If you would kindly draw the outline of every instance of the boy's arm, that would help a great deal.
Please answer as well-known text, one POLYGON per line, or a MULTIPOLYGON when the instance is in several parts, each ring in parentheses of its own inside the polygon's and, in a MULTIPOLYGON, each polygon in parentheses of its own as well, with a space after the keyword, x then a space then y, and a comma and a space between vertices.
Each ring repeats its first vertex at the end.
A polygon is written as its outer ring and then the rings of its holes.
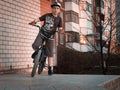
POLYGON ((45 14, 40 17, 29 23, 31 25, 37 24, 36 23, 41 21, 45 21, 45 18, 47 14, 45 14))
POLYGON ((58 27, 58 29, 60 33, 64 33, 63 25, 62 22, 62 18, 60 16, 60 21, 58 27))
POLYGON ((64 33, 64 30, 61 26, 59 29, 60 33, 64 33))
POLYGON ((28 24, 33 25, 40 21, 40 19, 38 18, 33 21, 28 24))

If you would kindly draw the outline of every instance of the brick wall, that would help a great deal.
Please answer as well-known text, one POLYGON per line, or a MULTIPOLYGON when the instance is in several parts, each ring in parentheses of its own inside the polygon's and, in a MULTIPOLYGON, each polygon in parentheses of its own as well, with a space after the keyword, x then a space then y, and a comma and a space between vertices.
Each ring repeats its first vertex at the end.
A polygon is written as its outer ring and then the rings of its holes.
POLYGON ((11 68, 15 69, 22 68, 27 68, 28 66, 30 67, 32 66, 32 62, 31 55, 33 51, 31 47, 32 44, 39 30, 34 27, 28 25, 29 22, 36 18, 40 16, 40 0, 0 0, 0 71, 3 70, 8 70, 11 68))
POLYGON ((51 11, 51 6, 50 8, 51 2, 51 0, 39 0, 41 1, 40 5, 41 3, 40 7, 41 9, 41 15, 45 14, 46 13, 50 13, 51 11))

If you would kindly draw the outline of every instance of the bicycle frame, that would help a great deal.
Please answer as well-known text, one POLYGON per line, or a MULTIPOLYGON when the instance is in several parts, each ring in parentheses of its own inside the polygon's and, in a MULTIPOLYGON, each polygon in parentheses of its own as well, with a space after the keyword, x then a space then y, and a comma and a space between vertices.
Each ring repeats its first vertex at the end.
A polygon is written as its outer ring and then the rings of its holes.
MULTIPOLYGON (((42 74, 40 73, 42 72, 44 67, 45 67, 46 57, 45 53, 46 54, 45 50, 46 52, 46 45, 45 47, 46 43, 46 40, 43 40, 41 47, 38 49, 38 52, 34 59, 34 63, 33 68, 31 74, 31 75, 33 78, 35 74, 38 66, 39 64, 38 73, 38 74, 42 74)), ((32 25, 38 27, 40 31, 40 28, 41 30, 40 26, 36 25, 32 25)))

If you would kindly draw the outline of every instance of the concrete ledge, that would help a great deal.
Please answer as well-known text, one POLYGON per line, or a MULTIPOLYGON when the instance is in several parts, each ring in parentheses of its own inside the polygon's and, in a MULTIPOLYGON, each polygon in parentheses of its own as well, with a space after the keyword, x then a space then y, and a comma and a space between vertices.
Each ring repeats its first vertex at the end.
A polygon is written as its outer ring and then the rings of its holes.
POLYGON ((120 90, 120 76, 118 77, 117 77, 108 81, 105 82, 101 84, 101 86, 109 90, 120 90))

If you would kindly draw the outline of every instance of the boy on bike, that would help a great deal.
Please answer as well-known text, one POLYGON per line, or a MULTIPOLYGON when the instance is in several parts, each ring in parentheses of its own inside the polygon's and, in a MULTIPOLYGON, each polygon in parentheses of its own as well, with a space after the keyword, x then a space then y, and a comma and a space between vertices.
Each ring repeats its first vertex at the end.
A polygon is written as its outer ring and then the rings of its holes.
POLYGON ((29 24, 33 25, 37 23, 38 22, 43 21, 44 23, 42 27, 41 26, 41 30, 38 34, 33 44, 32 45, 32 46, 35 51, 38 50, 39 46, 42 44, 42 40, 48 38, 53 38, 51 39, 47 39, 46 42, 46 53, 48 57, 48 75, 51 75, 52 74, 52 70, 51 67, 50 62, 53 61, 53 47, 54 49, 53 45, 54 41, 53 43, 55 33, 56 31, 56 29, 62 30, 62 20, 60 16, 59 17, 61 6, 62 5, 58 2, 53 2, 51 5, 51 7, 52 13, 48 13, 43 15, 37 19, 36 19, 30 23, 29 24))

